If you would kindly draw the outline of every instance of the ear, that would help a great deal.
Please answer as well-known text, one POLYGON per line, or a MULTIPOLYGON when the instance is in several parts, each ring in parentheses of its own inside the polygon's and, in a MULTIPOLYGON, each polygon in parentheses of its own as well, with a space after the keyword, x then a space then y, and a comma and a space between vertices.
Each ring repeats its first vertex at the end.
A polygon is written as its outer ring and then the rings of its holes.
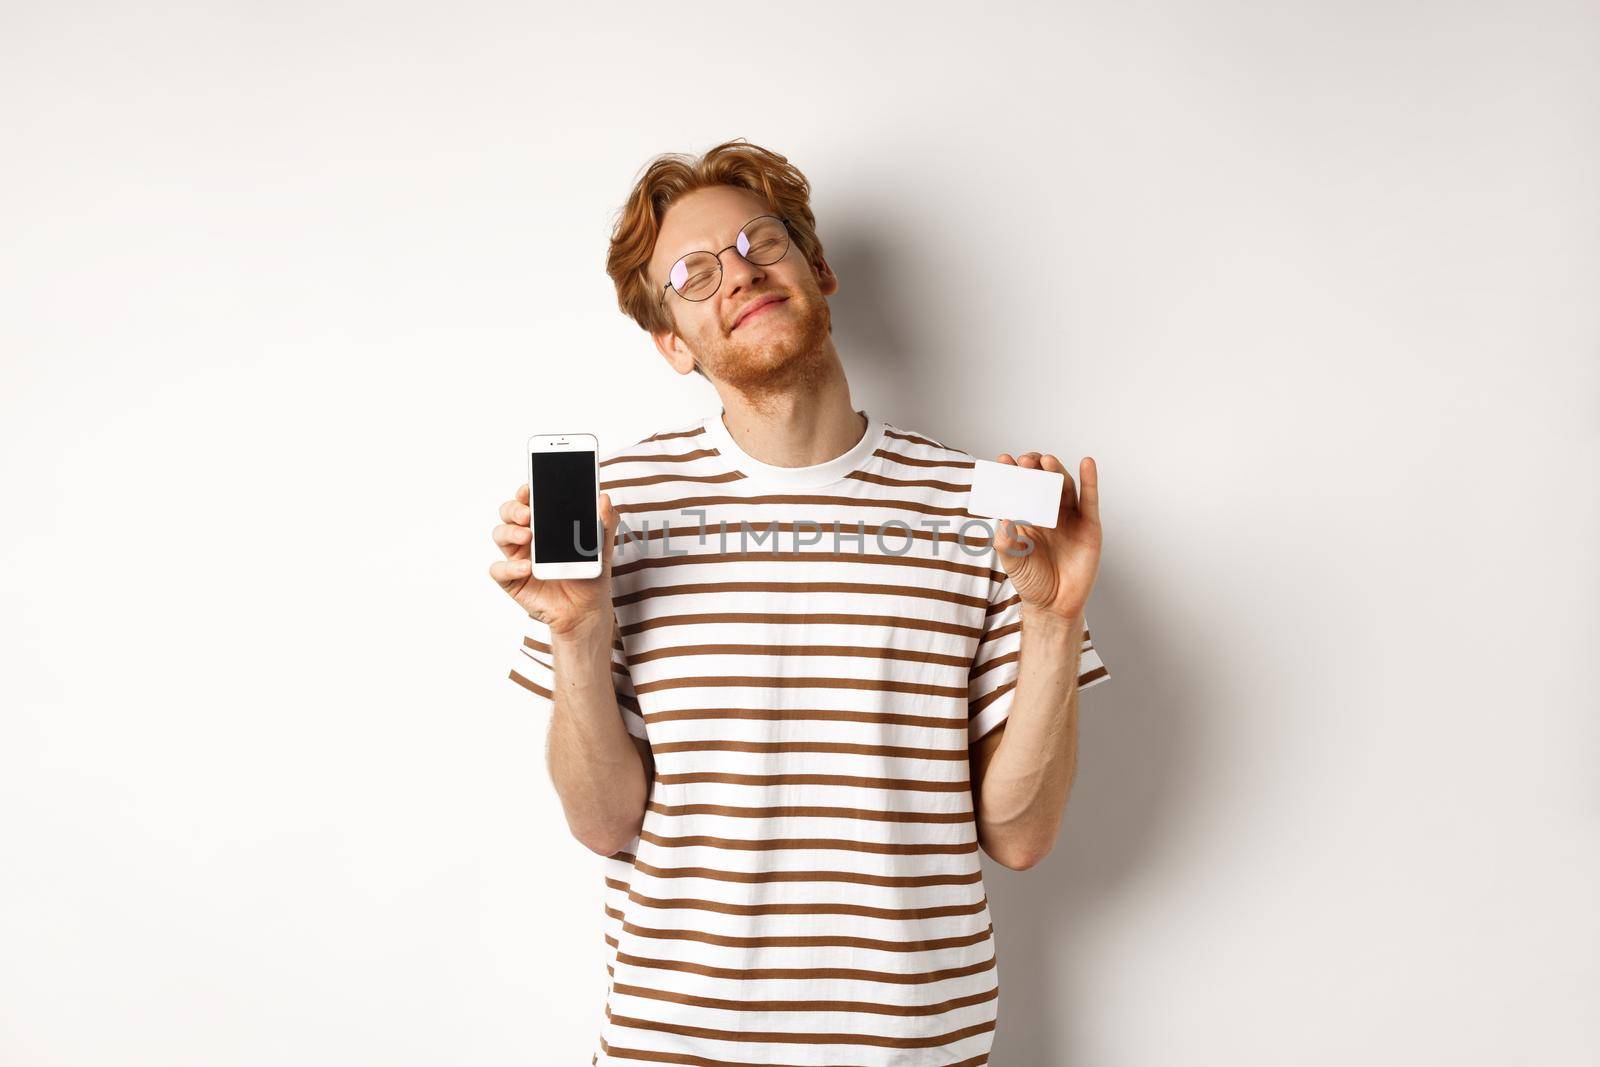
POLYGON ((833 295, 839 289, 839 281, 824 257, 819 254, 818 259, 817 278, 819 290, 825 296, 833 295))
POLYGON ((675 371, 683 376, 694 372, 694 355, 674 332, 658 332, 651 335, 654 344, 658 351, 675 371))

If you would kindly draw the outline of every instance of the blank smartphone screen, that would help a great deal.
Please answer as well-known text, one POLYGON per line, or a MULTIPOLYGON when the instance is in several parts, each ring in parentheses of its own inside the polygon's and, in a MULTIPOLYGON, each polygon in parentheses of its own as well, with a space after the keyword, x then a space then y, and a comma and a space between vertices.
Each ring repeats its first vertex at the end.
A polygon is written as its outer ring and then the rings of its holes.
POLYGON ((596 507, 595 455, 593 451, 532 452, 531 502, 534 561, 541 563, 587 562, 599 559, 596 507))

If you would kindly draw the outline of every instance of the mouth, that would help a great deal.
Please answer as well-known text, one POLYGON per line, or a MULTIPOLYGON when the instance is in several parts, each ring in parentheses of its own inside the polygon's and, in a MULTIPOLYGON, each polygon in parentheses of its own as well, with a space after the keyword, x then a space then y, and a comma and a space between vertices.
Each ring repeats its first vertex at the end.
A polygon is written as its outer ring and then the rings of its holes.
POLYGON ((735 322, 731 329, 735 330, 763 313, 768 309, 787 300, 787 297, 773 297, 768 299, 764 299, 742 311, 739 318, 735 322))

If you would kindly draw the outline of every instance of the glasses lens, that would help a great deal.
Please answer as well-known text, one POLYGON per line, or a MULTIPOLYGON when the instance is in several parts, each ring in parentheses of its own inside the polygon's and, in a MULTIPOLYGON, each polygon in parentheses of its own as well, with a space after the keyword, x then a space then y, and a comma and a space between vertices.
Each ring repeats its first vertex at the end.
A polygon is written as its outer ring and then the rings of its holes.
MULTIPOLYGON (((693 301, 704 300, 713 294, 721 283, 721 261, 709 252, 697 251, 679 259, 668 274, 671 286, 682 298, 693 301)), ((748 262, 759 265, 770 265, 783 257, 789 246, 788 230, 782 220, 774 216, 762 216, 748 224, 740 232, 734 247, 748 262)))
POLYGON ((781 220, 772 216, 763 216, 749 223, 740 233, 737 246, 739 251, 749 262, 760 265, 768 265, 777 261, 785 254, 789 243, 787 229, 781 220))
POLYGON ((671 272, 669 279, 673 288, 682 297, 689 300, 702 300, 710 296, 720 283, 720 265, 716 257, 707 252, 694 252, 678 260, 671 272))

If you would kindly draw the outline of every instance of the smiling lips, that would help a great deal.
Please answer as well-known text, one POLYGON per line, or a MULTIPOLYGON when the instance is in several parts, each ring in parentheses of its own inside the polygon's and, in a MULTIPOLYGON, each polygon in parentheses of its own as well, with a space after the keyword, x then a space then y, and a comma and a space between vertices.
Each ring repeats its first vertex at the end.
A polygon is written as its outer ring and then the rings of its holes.
POLYGON ((746 307, 735 321, 733 329, 737 329, 743 323, 772 305, 782 302, 788 298, 776 297, 763 298, 746 307))

